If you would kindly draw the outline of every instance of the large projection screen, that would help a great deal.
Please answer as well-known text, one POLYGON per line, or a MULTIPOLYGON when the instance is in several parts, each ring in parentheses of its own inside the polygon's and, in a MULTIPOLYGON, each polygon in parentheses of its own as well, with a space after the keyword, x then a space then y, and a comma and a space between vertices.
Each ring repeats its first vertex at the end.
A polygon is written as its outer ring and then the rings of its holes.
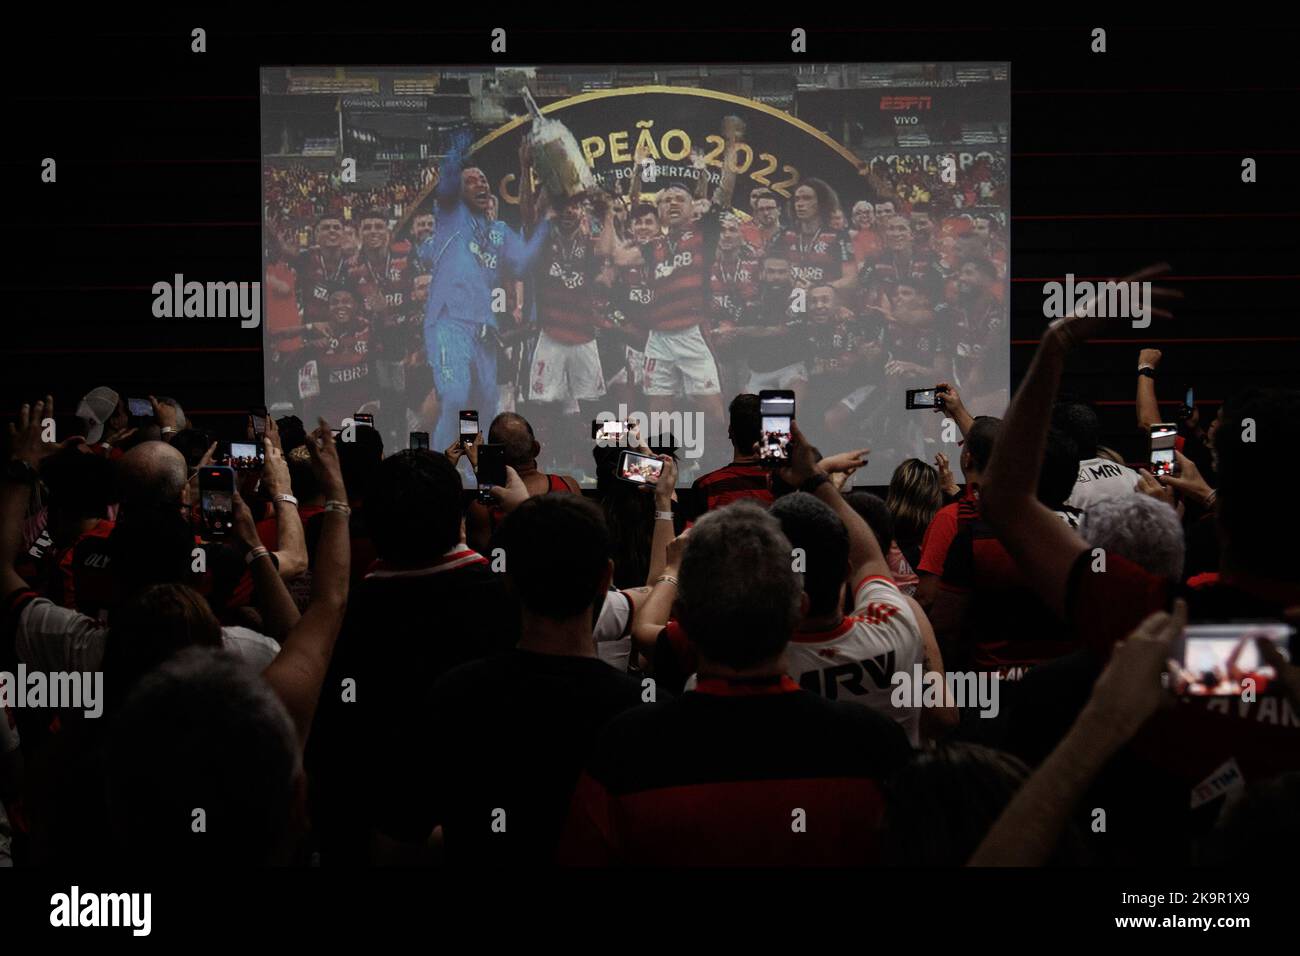
POLYGON ((905 392, 950 382, 973 414, 1001 414, 1009 396, 1009 82, 1006 63, 909 63, 905 64, 264 68, 261 81, 265 280, 265 390, 271 413, 339 424, 359 411, 372 413, 388 453, 407 447, 409 432, 428 432, 437 451, 457 440, 461 410, 476 409, 484 431, 496 413, 514 410, 529 419, 543 448, 539 465, 595 485, 592 420, 632 420, 652 447, 676 446, 681 485, 733 459, 726 409, 737 394, 765 389, 794 390, 799 428, 823 454, 870 446, 869 464, 853 477, 856 485, 884 485, 903 459, 958 455, 958 436, 944 413, 906 408, 905 392), (521 144, 531 139, 529 186, 547 201, 525 223, 521 200, 521 144), (552 194, 568 160, 588 187, 581 196, 552 194))

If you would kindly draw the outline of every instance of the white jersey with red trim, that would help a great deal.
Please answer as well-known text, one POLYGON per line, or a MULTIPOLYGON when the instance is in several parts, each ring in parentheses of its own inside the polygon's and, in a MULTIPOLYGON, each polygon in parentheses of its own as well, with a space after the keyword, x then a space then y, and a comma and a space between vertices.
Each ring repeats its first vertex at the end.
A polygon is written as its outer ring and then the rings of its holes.
POLYGON ((855 589, 854 611, 835 628, 820 632, 796 632, 787 648, 787 673, 807 690, 831 700, 846 700, 868 706, 900 724, 915 747, 919 744, 919 708, 897 708, 891 703, 893 674, 903 672, 911 679, 914 665, 923 663, 924 651, 918 623, 903 594, 889 578, 868 575, 855 589))

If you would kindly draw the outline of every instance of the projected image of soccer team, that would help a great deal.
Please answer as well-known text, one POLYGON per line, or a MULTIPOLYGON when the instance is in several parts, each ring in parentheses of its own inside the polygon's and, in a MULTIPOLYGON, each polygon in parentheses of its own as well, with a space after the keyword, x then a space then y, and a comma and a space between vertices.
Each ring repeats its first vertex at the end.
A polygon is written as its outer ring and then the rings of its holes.
MULTIPOLYGON (((863 479, 883 483, 903 457, 934 457, 944 416, 907 407, 906 390, 952 385, 973 413, 997 414, 1005 407, 1008 384, 1006 74, 995 66, 921 65, 694 68, 690 87, 665 70, 586 69, 350 70, 327 98, 301 70, 263 73, 267 400, 274 413, 338 419, 371 411, 390 451, 407 446, 408 433, 428 431, 435 449, 455 443, 459 411, 474 408, 486 424, 500 411, 521 411, 533 424, 551 465, 586 479, 591 467, 590 421, 619 408, 694 415, 703 428, 703 455, 681 468, 679 482, 732 457, 724 409, 740 392, 791 391, 801 431, 817 445, 873 448, 863 479)), ((644 436, 656 447, 681 446, 681 434, 644 436)))

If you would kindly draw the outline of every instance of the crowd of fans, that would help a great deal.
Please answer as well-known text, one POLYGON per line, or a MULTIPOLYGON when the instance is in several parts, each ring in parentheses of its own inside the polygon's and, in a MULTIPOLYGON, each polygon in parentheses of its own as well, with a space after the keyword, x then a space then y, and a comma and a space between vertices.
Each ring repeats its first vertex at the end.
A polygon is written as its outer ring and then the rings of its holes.
MULTIPOLYGON (((1004 170, 1001 160, 982 155, 948 179, 934 162, 911 156, 873 163, 862 185, 869 198, 843 201, 824 181, 810 177, 781 194, 765 186, 739 191, 731 163, 718 175, 696 154, 696 179, 671 180, 639 154, 628 192, 597 193, 548 208, 545 195, 523 190, 517 230, 498 220, 497 198, 483 178, 488 202, 475 253, 507 300, 472 318, 478 343, 458 344, 431 330, 442 321, 439 282, 455 284, 455 246, 470 227, 459 219, 462 201, 480 213, 459 186, 472 158, 453 151, 440 165, 439 193, 413 208, 422 171, 406 169, 377 191, 339 184, 336 175, 280 165, 266 168, 268 397, 280 412, 337 421, 361 408, 374 414, 387 443, 395 446, 411 431, 430 431, 444 448, 457 411, 472 407, 488 420, 498 411, 519 411, 553 436, 547 455, 587 486, 583 426, 607 408, 688 409, 703 416, 710 436, 724 433, 724 396, 770 388, 794 390, 808 432, 818 441, 850 444, 871 437, 882 454, 931 456, 934 440, 903 407, 902 391, 950 380, 969 395, 1004 406, 1008 379, 1004 170), (518 255, 497 255, 517 241, 518 255)), ((702 467, 715 465, 726 449, 718 441, 707 447, 702 467)), ((531 157, 523 155, 518 182, 533 180, 531 157)), ((452 303, 466 308, 463 290, 452 303)))
MULTIPOLYGON (((110 387, 89 391, 71 416, 48 397, 22 409, 11 427, 0 501, 0 563, 4 600, 0 671, 103 673, 103 713, 17 704, 10 693, 0 725, 0 860, 16 864, 221 863, 339 866, 379 864, 1131 864, 1238 863, 1297 851, 1300 669, 1266 640, 1258 650, 1274 674, 1256 697, 1182 698, 1161 683, 1185 623, 1300 616, 1300 565, 1290 546, 1297 515, 1267 489, 1277 463, 1300 438, 1300 391, 1257 387, 1180 421, 1176 473, 1157 478, 1102 448, 1095 411, 1058 393, 1064 359, 1107 321, 1080 315, 1051 325, 1003 419, 969 414, 960 388, 947 381, 940 413, 961 431, 953 462, 902 461, 884 498, 851 487, 870 450, 815 450, 795 422, 786 465, 760 466, 758 397, 743 391, 728 407, 732 462, 680 488, 671 441, 634 434, 631 443, 664 462, 658 484, 640 487, 613 477, 612 448, 593 452, 601 484, 593 498, 540 466, 546 433, 511 411, 491 421, 486 440, 505 447, 507 481, 482 494, 464 488, 457 466, 483 445, 456 441, 446 452, 386 449, 379 430, 285 416, 266 423, 263 464, 240 469, 231 535, 211 536, 198 516, 198 475, 219 445, 170 398, 151 399, 152 416, 134 416, 110 387), (961 689, 993 687, 996 706, 961 689)), ((1157 350, 1141 350, 1137 429, 1159 422, 1157 350)))
POLYGON ((432 167, 394 161, 385 172, 383 185, 376 187, 344 182, 339 171, 312 169, 301 163, 267 165, 263 178, 263 193, 265 220, 276 223, 284 239, 296 241, 303 249, 311 244, 311 229, 321 216, 332 215, 349 223, 365 209, 380 209, 392 220, 401 219, 412 202, 416 200, 433 175, 432 167))

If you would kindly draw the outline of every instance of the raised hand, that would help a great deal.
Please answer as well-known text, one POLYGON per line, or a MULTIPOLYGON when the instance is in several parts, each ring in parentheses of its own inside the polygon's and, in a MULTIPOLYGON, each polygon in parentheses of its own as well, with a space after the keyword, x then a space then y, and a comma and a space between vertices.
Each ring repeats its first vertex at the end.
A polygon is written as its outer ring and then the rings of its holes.
POLYGON ((53 417, 53 401, 51 395, 46 395, 42 401, 38 401, 33 405, 23 404, 20 409, 17 424, 9 424, 12 458, 23 461, 35 468, 41 460, 62 448, 81 443, 84 439, 78 436, 59 442, 48 442, 44 440, 44 421, 53 417))
POLYGON ((342 476, 336 443, 330 427, 322 417, 318 422, 318 428, 310 435, 306 445, 311 459, 313 472, 320 483, 327 501, 347 501, 347 493, 342 476))
POLYGON ((1206 507, 1212 499, 1214 491, 1205 480, 1194 463, 1175 449, 1175 460, 1179 474, 1158 476, 1155 480, 1162 485, 1176 490, 1186 498, 1206 507))
POLYGON ((797 489, 816 474, 823 473, 810 445, 802 434, 796 422, 791 422, 791 437, 788 444, 789 464, 778 469, 778 476, 788 485, 797 489))
MULTIPOLYGON (((1087 341, 1112 325, 1115 317, 1097 315, 1096 297, 1092 297, 1077 310, 1071 305, 1071 312, 1064 317, 1053 320, 1044 334, 1044 340, 1050 340, 1067 349, 1087 341)), ((1142 282, 1169 272, 1171 267, 1166 263, 1160 263, 1142 268, 1128 277, 1114 281, 1123 283, 1142 282)), ((1162 286, 1151 286, 1151 298, 1166 300, 1183 298, 1182 291, 1162 286)), ((1173 318, 1172 313, 1166 309, 1151 306, 1152 317, 1173 318)))
POLYGON ((1096 681, 1085 712, 1117 740, 1128 740, 1155 711, 1165 693, 1160 678, 1167 665, 1171 643, 1185 628, 1187 621, 1187 604, 1180 599, 1175 602, 1173 613, 1157 612, 1147 617, 1124 641, 1117 643, 1108 665, 1096 681))

